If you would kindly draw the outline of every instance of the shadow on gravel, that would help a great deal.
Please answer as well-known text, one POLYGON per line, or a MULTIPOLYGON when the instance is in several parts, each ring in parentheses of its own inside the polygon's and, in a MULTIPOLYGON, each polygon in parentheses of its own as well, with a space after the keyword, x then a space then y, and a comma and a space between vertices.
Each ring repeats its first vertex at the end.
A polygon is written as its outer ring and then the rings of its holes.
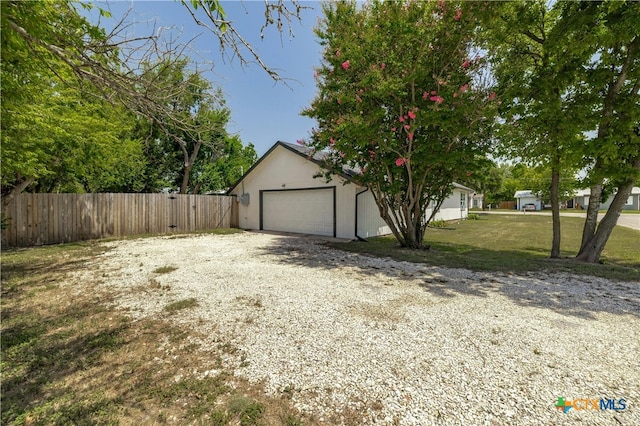
MULTIPOLYGON (((595 314, 601 312, 617 315, 632 315, 640 318, 640 287, 637 283, 608 281, 602 278, 567 272, 545 276, 545 272, 518 272, 472 271, 431 266, 427 264, 393 260, 388 258, 346 251, 333 247, 331 240, 310 236, 281 235, 275 238, 273 244, 262 248, 265 255, 275 256, 275 262, 309 268, 319 268, 329 270, 346 267, 361 273, 363 281, 374 275, 383 275, 387 278, 414 282, 431 295, 438 298, 453 298, 460 295, 479 297, 490 297, 495 294, 501 294, 521 306, 547 309, 565 315, 588 319, 596 319, 595 314)), ((500 256, 500 252, 496 250, 496 256, 500 256)))

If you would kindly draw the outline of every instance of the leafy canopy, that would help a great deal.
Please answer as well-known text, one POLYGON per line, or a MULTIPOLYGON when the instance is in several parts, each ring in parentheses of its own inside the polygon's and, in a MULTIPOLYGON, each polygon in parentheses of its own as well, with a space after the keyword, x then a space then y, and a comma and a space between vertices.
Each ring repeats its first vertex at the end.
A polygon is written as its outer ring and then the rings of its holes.
POLYGON ((428 204, 438 207, 450 192, 454 180, 474 171, 478 161, 489 147, 489 130, 497 101, 495 95, 482 89, 482 58, 473 52, 473 38, 477 22, 474 16, 482 4, 462 2, 389 2, 375 1, 363 5, 345 1, 323 5, 325 17, 316 32, 324 49, 322 63, 317 72, 318 95, 304 114, 316 119, 319 124, 308 143, 317 150, 327 152, 327 176, 347 167, 358 171, 357 182, 371 190, 382 216, 403 246, 421 247, 425 230, 430 218, 424 214, 428 204))

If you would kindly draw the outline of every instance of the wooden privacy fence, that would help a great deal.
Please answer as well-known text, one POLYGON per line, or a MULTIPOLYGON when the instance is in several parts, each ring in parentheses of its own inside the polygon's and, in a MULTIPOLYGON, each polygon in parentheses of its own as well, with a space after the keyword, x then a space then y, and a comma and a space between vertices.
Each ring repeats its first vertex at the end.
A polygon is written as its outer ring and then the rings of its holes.
POLYGON ((68 242, 109 237, 122 237, 132 235, 198 231, 208 229, 238 227, 236 197, 226 196, 162 194, 122 194, 110 193, 88 194, 48 194, 22 193, 4 211, 6 229, 2 230, 2 246, 19 247, 68 242))

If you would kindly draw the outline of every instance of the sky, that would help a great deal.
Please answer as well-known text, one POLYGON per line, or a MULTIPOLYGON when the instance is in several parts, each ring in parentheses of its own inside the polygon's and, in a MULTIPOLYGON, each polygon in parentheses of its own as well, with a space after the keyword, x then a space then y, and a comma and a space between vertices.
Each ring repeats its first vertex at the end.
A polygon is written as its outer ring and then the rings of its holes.
POLYGON ((148 35, 153 29, 161 27, 165 36, 171 35, 184 43, 190 41, 190 55, 198 62, 210 62, 214 64, 213 72, 206 72, 204 76, 223 91, 227 106, 231 112, 231 120, 227 129, 231 134, 238 134, 244 144, 252 143, 260 157, 277 141, 292 142, 309 136, 315 121, 300 115, 301 111, 310 104, 316 93, 314 67, 320 64, 321 48, 313 31, 321 14, 320 2, 299 2, 309 8, 302 11, 302 22, 293 21, 291 27, 296 37, 290 38, 287 27, 281 36, 273 26, 265 30, 265 39, 260 39, 260 29, 264 22, 265 1, 221 1, 227 17, 233 21, 233 25, 254 48, 268 66, 276 70, 287 81, 287 85, 276 82, 258 65, 254 63, 243 67, 238 60, 224 61, 219 49, 218 40, 205 29, 197 25, 185 7, 173 0, 157 1, 136 0, 132 1, 122 1, 96 2, 99 7, 110 11, 113 17, 109 19, 102 18, 101 24, 107 28, 118 20, 128 11, 127 22, 136 22, 128 31, 133 35, 148 35))

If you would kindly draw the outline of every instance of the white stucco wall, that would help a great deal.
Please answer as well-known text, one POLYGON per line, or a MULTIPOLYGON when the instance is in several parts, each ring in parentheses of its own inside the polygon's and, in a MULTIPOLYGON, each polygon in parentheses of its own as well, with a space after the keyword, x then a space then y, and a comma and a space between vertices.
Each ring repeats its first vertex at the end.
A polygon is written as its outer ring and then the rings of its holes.
POLYGON ((352 184, 344 185, 344 179, 335 175, 331 182, 326 183, 324 178, 316 178, 312 177, 319 171, 319 167, 311 161, 279 145, 258 164, 231 193, 232 195, 249 194, 250 200, 248 205, 238 204, 239 227, 243 229, 260 229, 260 190, 303 189, 321 187, 336 187, 336 236, 340 238, 355 238, 355 203, 356 185, 352 184))
MULTIPOLYGON (((434 217, 434 220, 447 220, 445 221, 463 219, 468 217, 470 196, 469 198, 469 192, 458 189, 454 189, 453 193, 444 201, 440 209, 434 217), (465 196, 464 208, 461 208, 461 193, 465 196)), ((432 214, 432 208, 427 208, 427 215, 432 214)))

